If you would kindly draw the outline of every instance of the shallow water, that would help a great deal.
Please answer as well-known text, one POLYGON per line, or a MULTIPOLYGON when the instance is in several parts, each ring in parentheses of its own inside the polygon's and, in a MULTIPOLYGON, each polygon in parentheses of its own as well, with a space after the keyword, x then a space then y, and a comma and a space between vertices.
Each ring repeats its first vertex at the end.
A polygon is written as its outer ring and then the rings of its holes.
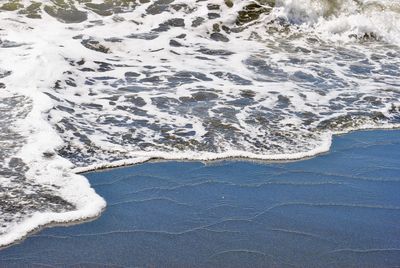
POLYGON ((141 162, 152 158, 201 160, 229 157, 243 157, 265 159, 295 159, 312 156, 329 150, 332 134, 361 128, 389 128, 399 126, 400 7, 397 1, 384 0, 296 1, 287 0, 267 1, 194 1, 162 0, 154 1, 46 0, 39 2, 13 0, 0 2, 0 107, 4 113, 0 116, 2 133, 0 139, 1 194, 7 204, 1 206, 0 227, 0 246, 12 242, 39 225, 54 221, 70 221, 97 215, 105 204, 82 176, 77 176, 73 172, 117 164, 141 162), (9 195, 9 189, 24 189, 9 195))
POLYGON ((400 180, 399 176, 400 142, 400 131, 375 131, 354 133, 335 138, 331 152, 312 159, 287 163, 264 163, 236 161, 221 161, 208 163, 194 162, 169 162, 147 163, 129 167, 90 173, 85 175, 99 194, 106 199, 108 205, 103 215, 95 221, 75 226, 50 228, 28 238, 20 244, 0 251, 0 266, 16 267, 29 265, 39 267, 51 266, 102 267, 240 267, 396 267, 400 262, 400 180))

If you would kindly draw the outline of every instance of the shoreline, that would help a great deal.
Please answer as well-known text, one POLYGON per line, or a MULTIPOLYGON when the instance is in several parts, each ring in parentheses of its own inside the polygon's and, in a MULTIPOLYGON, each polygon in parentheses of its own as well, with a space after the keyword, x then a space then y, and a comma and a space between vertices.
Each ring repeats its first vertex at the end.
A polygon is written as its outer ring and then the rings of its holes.
MULTIPOLYGON (((327 150, 312 150, 307 152, 292 154, 294 157, 280 157, 287 154, 267 155, 261 155, 250 153, 243 151, 238 151, 218 153, 209 153, 214 157, 193 157, 193 158, 186 156, 186 153, 176 153, 183 155, 180 157, 170 157, 166 156, 162 157, 156 155, 165 155, 171 153, 159 152, 140 153, 137 157, 97 164, 91 165, 84 167, 76 167, 71 170, 76 174, 84 174, 86 173, 100 171, 117 168, 121 168, 149 162, 172 161, 199 161, 204 163, 228 160, 246 161, 266 163, 281 163, 301 161, 311 159, 330 152, 333 141, 336 137, 357 132, 366 132, 383 130, 386 131, 393 131, 400 130, 400 124, 383 127, 377 127, 369 126, 365 128, 356 129, 352 129, 340 132, 335 132, 330 134, 330 141, 327 150), (297 157, 297 155, 305 155, 301 156, 297 157), (315 154, 314 151, 318 151, 315 154), (145 156, 147 154, 150 156, 145 156)), ((198 154, 207 153, 208 152, 202 152, 198 154)))
MULTIPOLYGON (((264 164, 283 163, 297 162, 312 159, 321 155, 328 154, 331 150, 333 141, 336 137, 358 132, 389 131, 393 131, 400 130, 400 125, 375 128, 370 127, 361 129, 354 129, 350 130, 331 134, 331 139, 328 150, 312 155, 299 158, 285 159, 267 159, 247 157, 224 157, 224 156, 211 159, 172 158, 167 158, 153 157, 145 159, 144 157, 140 158, 141 157, 113 162, 108 164, 98 165, 94 167, 89 166, 85 168, 73 168, 72 170, 75 174, 80 175, 93 172, 100 172, 120 168, 128 167, 146 163, 167 162, 174 161, 185 162, 198 161, 204 163, 209 163, 221 161, 230 161, 259 162, 264 164)), ((44 224, 38 226, 19 239, 9 243, 0 246, 0 251, 13 246, 19 244, 34 234, 48 228, 64 226, 72 226, 93 221, 101 217, 103 213, 107 210, 107 203, 102 210, 94 216, 85 218, 85 217, 76 220, 58 221, 54 221, 44 224)), ((72 212, 78 212, 77 211, 70 211, 72 212)), ((91 188, 93 188, 91 184, 91 188)))
POLYGON ((0 247, 0 251, 17 245, 22 243, 23 242, 28 238, 33 235, 40 232, 45 229, 49 228, 60 227, 66 227, 73 226, 77 225, 94 221, 101 217, 104 212, 105 212, 106 208, 107 207, 103 208, 99 214, 93 217, 84 218, 76 220, 62 222, 60 221, 56 221, 48 223, 43 225, 39 225, 38 227, 33 230, 31 230, 28 234, 13 242, 0 247))
POLYGON ((382 131, 357 132, 335 138, 330 153, 304 161, 274 162, 222 160, 215 163, 200 161, 158 161, 121 168, 87 173, 85 176, 97 193, 107 201, 107 208, 97 220, 72 222, 45 228, 16 245, 0 250, 0 266, 21 267, 40 263, 51 266, 93 263, 106 265, 143 267, 163 265, 167 267, 267 267, 274 262, 278 266, 286 267, 282 261, 304 267, 363 267, 368 264, 372 267, 391 267, 400 261, 400 255, 391 249, 400 247, 397 224, 400 219, 400 209, 398 168, 400 141, 399 131, 382 131))

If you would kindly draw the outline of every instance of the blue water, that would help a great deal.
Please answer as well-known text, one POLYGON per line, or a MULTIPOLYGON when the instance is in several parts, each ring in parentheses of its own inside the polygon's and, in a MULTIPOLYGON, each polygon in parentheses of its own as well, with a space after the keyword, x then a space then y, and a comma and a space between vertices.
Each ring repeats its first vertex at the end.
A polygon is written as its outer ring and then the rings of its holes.
POLYGON ((328 154, 301 161, 285 163, 265 163, 246 161, 223 161, 207 163, 195 162, 167 162, 147 163, 130 167, 90 173, 86 175, 97 192, 107 200, 108 206, 103 215, 95 221, 74 226, 49 228, 31 236, 21 243, 0 251, 0 267, 43 267, 52 266, 101 267, 390 267, 400 266, 400 131, 372 131, 353 133, 335 138, 332 149, 328 154))

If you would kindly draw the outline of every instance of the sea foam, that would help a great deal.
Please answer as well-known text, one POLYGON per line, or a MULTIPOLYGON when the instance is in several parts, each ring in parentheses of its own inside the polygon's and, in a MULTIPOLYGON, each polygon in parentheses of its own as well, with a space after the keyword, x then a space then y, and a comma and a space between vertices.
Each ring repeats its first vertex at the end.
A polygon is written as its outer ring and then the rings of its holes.
POLYGON ((18 5, 1 6, 0 19, 0 81, 2 117, 5 135, 1 136, 1 185, 4 189, 0 233, 0 245, 7 245, 43 225, 84 219, 97 216, 105 207, 105 201, 95 193, 83 176, 74 174, 94 169, 139 163, 153 159, 186 159, 209 160, 234 157, 268 160, 300 159, 329 151, 333 134, 360 129, 398 127, 399 123, 399 37, 399 11, 395 2, 383 1, 300 1, 155 1, 141 4, 134 1, 94 1, 90 3, 42 1, 40 5, 24 0, 18 5))

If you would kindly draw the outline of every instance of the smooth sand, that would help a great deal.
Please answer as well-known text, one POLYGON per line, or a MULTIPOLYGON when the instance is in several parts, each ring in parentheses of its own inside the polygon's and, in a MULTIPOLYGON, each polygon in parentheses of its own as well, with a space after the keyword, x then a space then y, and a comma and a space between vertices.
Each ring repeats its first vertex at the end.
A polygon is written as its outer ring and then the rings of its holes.
POLYGON ((90 173, 86 175, 98 193, 108 201, 107 209, 100 218, 94 221, 74 226, 49 228, 31 236, 21 243, 0 251, 0 267, 47 266, 107 267, 112 266, 167 267, 345 267, 387 267, 400 265, 400 130, 358 132, 336 137, 331 152, 307 160, 284 163, 264 163, 248 161, 188 162, 166 162, 146 163, 134 166, 90 173))

